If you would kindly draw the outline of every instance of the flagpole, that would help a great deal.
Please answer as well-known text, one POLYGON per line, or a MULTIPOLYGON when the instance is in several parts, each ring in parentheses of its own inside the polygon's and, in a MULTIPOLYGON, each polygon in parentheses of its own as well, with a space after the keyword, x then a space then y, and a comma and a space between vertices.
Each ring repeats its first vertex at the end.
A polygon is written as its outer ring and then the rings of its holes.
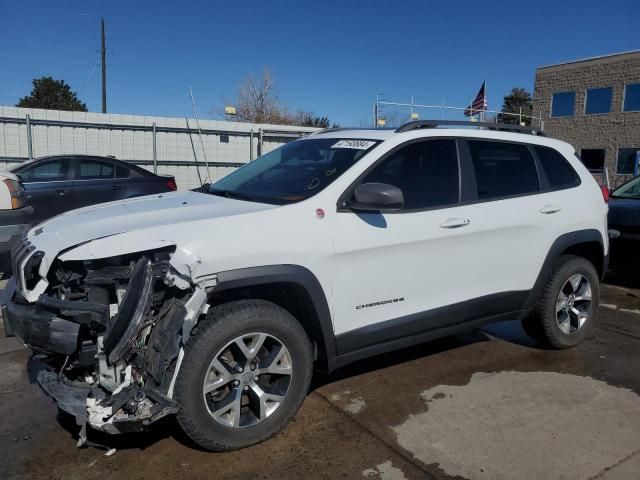
POLYGON ((481 121, 485 121, 486 110, 487 108, 488 103, 487 99, 488 99, 487 91, 487 87, 486 76, 484 79, 484 90, 483 109, 482 117, 481 121))

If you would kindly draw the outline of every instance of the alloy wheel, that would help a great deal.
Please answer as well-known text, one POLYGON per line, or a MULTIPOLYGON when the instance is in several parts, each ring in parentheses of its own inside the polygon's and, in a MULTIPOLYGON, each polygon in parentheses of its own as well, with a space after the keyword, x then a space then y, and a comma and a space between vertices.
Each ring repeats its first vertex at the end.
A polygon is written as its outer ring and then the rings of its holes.
POLYGON ((588 279, 582 274, 573 274, 564 284, 559 293, 556 303, 556 319, 558 326, 562 332, 569 335, 574 333, 580 329, 586 322, 591 314, 592 304, 592 294, 591 285, 588 279))
POLYGON ((290 385, 293 371, 291 356, 283 342, 274 336, 260 332, 240 335, 222 348, 213 358, 205 374, 203 386, 204 400, 210 415, 218 422, 227 427, 238 428, 252 426, 263 421, 275 412, 285 399, 290 385))

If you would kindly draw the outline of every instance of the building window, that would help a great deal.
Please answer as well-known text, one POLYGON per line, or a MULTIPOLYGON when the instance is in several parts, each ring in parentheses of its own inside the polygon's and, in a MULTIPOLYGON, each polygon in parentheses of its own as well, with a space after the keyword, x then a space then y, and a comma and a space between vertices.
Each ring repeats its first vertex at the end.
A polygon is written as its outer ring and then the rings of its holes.
POLYGON ((634 148, 620 148, 618 151, 618 158, 616 170, 616 174, 634 174, 634 167, 636 160, 637 156, 640 155, 640 147, 636 147, 634 148))
POLYGON ((610 87, 606 87, 602 88, 594 88, 586 90, 585 114, 605 114, 611 112, 612 88, 610 87))
POLYGON ((551 114, 552 117, 559 117, 574 116, 575 92, 560 92, 558 93, 554 93, 552 97, 551 114))
POLYGON ((222 143, 229 143, 229 135, 221 134, 219 138, 221 144, 222 143))
POLYGON ((640 111, 640 83, 635 84, 630 84, 625 86, 624 97, 623 111, 627 112, 636 111, 640 111))
POLYGON ((602 172, 604 168, 606 153, 606 149, 581 149, 581 159, 583 163, 589 171, 602 172))

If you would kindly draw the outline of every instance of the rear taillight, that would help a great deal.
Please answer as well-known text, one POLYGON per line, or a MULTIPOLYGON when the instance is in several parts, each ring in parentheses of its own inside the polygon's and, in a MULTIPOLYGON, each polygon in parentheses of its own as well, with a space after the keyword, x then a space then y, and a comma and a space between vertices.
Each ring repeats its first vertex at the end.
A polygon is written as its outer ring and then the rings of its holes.
POLYGON ((176 191, 177 189, 177 185, 175 181, 176 180, 172 178, 165 182, 166 187, 170 189, 172 191, 176 191))
POLYGON ((601 188, 602 195, 605 202, 606 204, 609 200, 610 196, 609 189, 604 185, 602 185, 601 188))
POLYGON ((11 199, 11 209, 18 209, 24 207, 24 190, 21 184, 17 181, 9 179, 5 179, 3 182, 7 187, 10 193, 11 199))

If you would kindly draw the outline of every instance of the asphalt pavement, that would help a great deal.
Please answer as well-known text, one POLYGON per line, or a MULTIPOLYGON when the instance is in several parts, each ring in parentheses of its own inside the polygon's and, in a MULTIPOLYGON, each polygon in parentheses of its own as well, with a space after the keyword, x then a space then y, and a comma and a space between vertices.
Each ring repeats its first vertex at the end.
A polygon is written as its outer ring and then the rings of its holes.
POLYGON ((353 364, 327 377, 315 376, 313 387, 295 420, 280 435, 263 444, 230 453, 207 453, 192 445, 170 418, 145 433, 114 437, 93 435, 93 439, 113 445, 117 451, 109 457, 98 448, 77 448, 77 427, 34 382, 39 365, 16 339, 0 337, 0 479, 112 479, 206 478, 213 479, 364 478, 397 479, 640 479, 640 290, 605 284, 602 289, 600 322, 593 337, 576 348, 563 351, 544 350, 530 342, 516 322, 504 322, 465 334, 420 345, 353 364))

